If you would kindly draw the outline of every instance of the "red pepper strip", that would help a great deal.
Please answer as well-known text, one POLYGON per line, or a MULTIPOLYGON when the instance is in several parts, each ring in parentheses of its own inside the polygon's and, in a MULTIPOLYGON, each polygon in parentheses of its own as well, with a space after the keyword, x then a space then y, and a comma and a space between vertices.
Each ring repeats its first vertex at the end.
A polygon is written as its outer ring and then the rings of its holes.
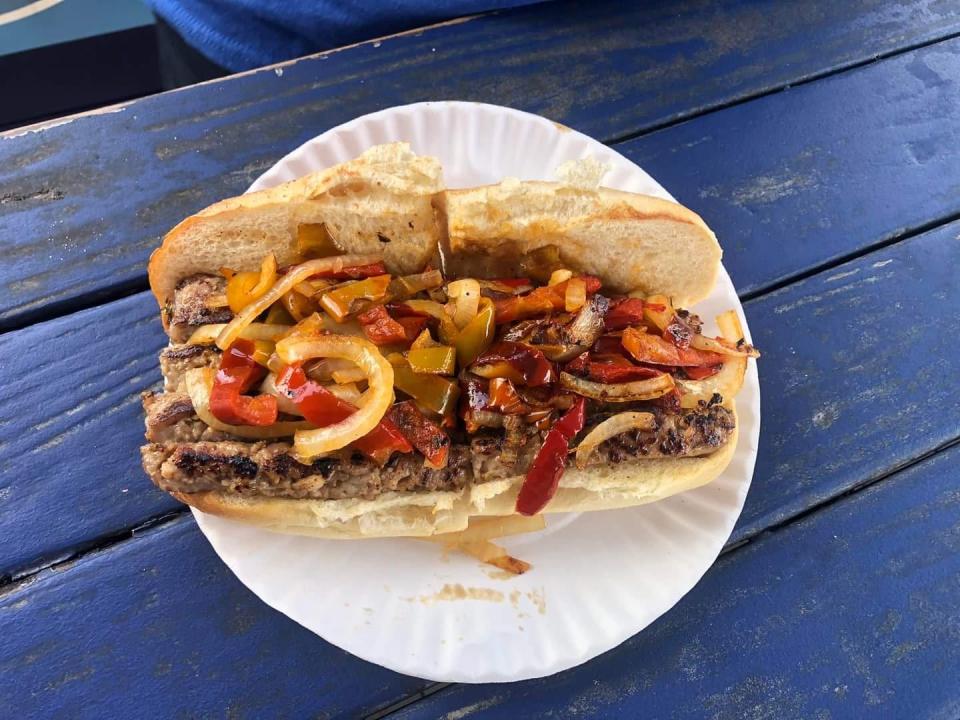
POLYGON ((310 277, 320 278, 341 279, 341 280, 352 279, 359 279, 387 274, 387 271, 383 262, 379 261, 374 263, 349 267, 345 267, 338 271, 329 270, 314 274, 310 277))
POLYGON ((479 356, 470 368, 478 376, 489 378, 502 377, 532 387, 553 383, 558 378, 555 369, 541 351, 521 343, 509 341, 504 341, 497 344, 479 356))
POLYGON ((431 467, 439 469, 446 466, 451 442, 449 437, 434 423, 425 417, 412 401, 404 401, 394 404, 388 411, 387 415, 389 419, 404 437, 424 456, 431 467))
POLYGON ((724 362, 724 356, 717 353, 699 350, 694 348, 679 348, 660 337, 648 334, 633 328, 628 328, 623 332, 622 342, 623 346, 636 361, 657 365, 686 367, 697 366, 715 366, 724 362))
POLYGON ((357 320, 361 323, 364 334, 373 342, 378 345, 385 345, 412 342, 427 324, 426 318, 414 317, 403 317, 398 320, 391 317, 384 305, 377 305, 357 316, 357 320))
POLYGON ((534 515, 543 510, 556 493, 560 478, 565 468, 570 442, 583 427, 585 420, 585 399, 579 396, 571 407, 550 429, 527 474, 518 496, 515 509, 520 514, 529 516, 534 515))
POLYGON ((590 350, 595 354, 600 355, 618 355, 625 356, 625 351, 622 344, 620 335, 603 335, 594 344, 590 350))
MULTIPOLYGON (((550 286, 539 287, 525 295, 503 299, 494 300, 495 314, 495 324, 501 324, 510 321, 548 314, 565 309, 565 297, 569 280, 550 286)), ((593 276, 574 276, 584 281, 588 293, 597 292, 601 286, 600 280, 593 276)))
POLYGON ((717 365, 711 367, 707 366, 701 367, 685 367, 684 371, 688 378, 692 380, 701 380, 713 376, 721 369, 722 365, 717 365))
POLYGON ((222 354, 220 366, 216 375, 210 397, 210 411, 219 421, 233 425, 267 426, 276 422, 278 414, 277 399, 269 395, 251 397, 242 395, 264 378, 266 371, 252 358, 256 348, 251 340, 238 339, 222 354))
MULTIPOLYGON (((339 398, 318 383, 308 378, 300 365, 287 365, 279 375, 276 382, 276 387, 290 398, 308 421, 319 427, 324 427, 341 421, 353 414, 356 410, 354 406, 339 398)), ((369 433, 351 444, 355 448, 378 463, 383 464, 395 450, 402 453, 412 452, 413 448, 389 419, 385 418, 369 433)))
POLYGON ((506 415, 524 414, 530 412, 531 408, 518 394, 513 384, 509 379, 501 378, 495 378, 490 381, 489 390, 489 403, 492 408, 506 415))
POLYGON ((624 358, 612 361, 599 361, 590 359, 589 353, 584 353, 572 361, 565 367, 566 371, 592 381, 604 383, 623 383, 650 378, 659 375, 660 371, 651 368, 638 366, 632 364, 624 358))
POLYGON ((426 327, 428 323, 428 318, 422 317, 401 317, 396 320, 405 330, 406 342, 412 342, 426 327))
MULTIPOLYGON (((604 326, 606 331, 621 330, 630 326, 644 324, 644 310, 645 302, 638 298, 625 298, 618 301, 612 301, 610 309, 604 319, 604 326)), ((647 305, 653 310, 663 306, 647 305)))

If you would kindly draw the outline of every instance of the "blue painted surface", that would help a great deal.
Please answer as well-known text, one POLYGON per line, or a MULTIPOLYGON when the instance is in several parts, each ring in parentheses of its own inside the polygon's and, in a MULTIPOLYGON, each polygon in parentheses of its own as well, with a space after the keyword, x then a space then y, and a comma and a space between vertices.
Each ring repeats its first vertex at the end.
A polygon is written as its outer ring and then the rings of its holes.
POLYGON ((0 576, 21 572, 66 556, 104 536, 121 533, 152 517, 179 509, 181 505, 144 480, 138 449, 145 439, 139 392, 161 384, 157 354, 168 341, 158 322, 157 304, 140 295, 0 336, 3 376, 14 380, 0 384, 0 520, 0 576))
MULTIPOLYGON (((692 594, 648 630, 590 664, 545 680, 506 686, 454 687, 411 705, 399 717, 957 717, 960 668, 955 612, 960 603, 958 449, 948 450, 892 478, 879 479, 958 438, 957 361, 951 344, 960 329, 960 223, 902 240, 904 230, 939 222, 956 212, 958 175, 950 156, 956 131, 958 41, 947 41, 667 128, 621 145, 717 229, 739 288, 760 295, 745 306, 762 358, 764 425, 754 486, 731 542, 751 541, 727 553, 692 594), (767 295, 762 290, 853 251, 863 256, 767 295), (890 247, 867 254, 863 249, 896 240, 890 247)), ((502 102, 541 112, 609 141, 848 64, 960 31, 956 7, 938 2, 793 5, 730 0, 712 5, 690 1, 665 5, 553 4, 354 48, 287 67, 140 102, 123 111, 0 142, 0 328, 55 315, 81 302, 99 302, 142 283, 144 258, 163 230, 199 206, 242 189, 280 154, 330 125, 379 107, 442 95, 502 102)), ((261 604, 224 569, 187 516, 127 538, 132 527, 177 507, 142 476, 136 451, 143 433, 136 395, 159 380, 155 354, 163 342, 152 297, 140 294, 0 336, 0 519, 0 717, 357 717, 384 707, 427 686, 347 656, 261 604), (78 553, 81 558, 6 584, 3 576, 78 553)))
POLYGON ((0 696, 0 718, 57 718, 252 718, 356 717, 425 687, 425 681, 404 677, 362 661, 320 640, 308 631, 264 605, 243 586, 218 559, 189 515, 168 525, 52 573, 47 571, 29 584, 0 595, 0 671, 4 689, 0 696))
POLYGON ((725 249, 724 261, 740 293, 753 292, 936 220, 960 214, 960 169, 953 146, 960 135, 960 39, 937 44, 866 67, 792 89, 649 135, 618 148, 709 221, 725 249))
MULTIPOLYGON (((40 132, 0 140, 0 235, 9 261, 0 265, 0 328, 15 326, 100 299, 119 288, 143 286, 145 259, 161 235, 179 220, 221 197, 237 194, 283 154, 331 126, 372 110, 419 100, 453 98, 501 103, 537 112, 608 141, 910 45, 960 31, 960 12, 951 4, 918 1, 905 8, 877 0, 807 4, 688 0, 674 3, 552 3, 365 45, 288 65, 280 76, 271 70, 140 101, 120 112, 81 119, 40 132)), ((666 186, 700 188, 700 183, 670 183, 666 186)), ((857 238, 836 238, 851 250, 857 238)))
POLYGON ((427 718, 635 718, 912 718, 955 718, 960 704, 960 643, 956 611, 960 588, 960 449, 952 450, 723 557, 687 597, 645 631, 587 665, 544 679, 503 685, 453 686, 391 717, 400 720, 427 718))

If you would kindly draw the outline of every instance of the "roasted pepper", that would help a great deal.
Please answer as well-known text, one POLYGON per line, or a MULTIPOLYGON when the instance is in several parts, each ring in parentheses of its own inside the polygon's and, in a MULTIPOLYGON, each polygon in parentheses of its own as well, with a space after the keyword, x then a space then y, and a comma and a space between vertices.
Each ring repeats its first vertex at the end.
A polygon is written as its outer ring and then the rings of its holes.
POLYGON ((337 246, 326 224, 322 223, 305 223, 297 226, 297 244, 299 256, 304 259, 320 258, 338 255, 342 255, 343 251, 337 246))
POLYGON ((637 298, 624 298, 626 299, 612 301, 611 306, 604 319, 604 329, 609 332, 623 329, 632 326, 643 325, 645 320, 645 309, 651 313, 665 308, 660 306, 647 305, 644 300, 637 298))
MULTIPOLYGON (((494 301, 496 323, 501 324, 515 320, 522 319, 558 312, 564 311, 566 304, 566 292, 570 279, 551 286, 538 287, 528 294, 494 301)), ((595 293, 600 289, 601 285, 600 279, 593 276, 576 276, 576 280, 583 281, 586 293, 595 293)))
POLYGON ((357 319, 361 324, 364 334, 373 342, 378 345, 402 344, 412 342, 425 328, 428 319, 419 317, 405 317, 394 320, 383 305, 378 305, 358 315, 357 319))
POLYGON ((403 401, 393 405, 387 413, 388 418, 413 447, 425 456, 428 466, 438 469, 446 466, 451 442, 446 433, 437 425, 425 417, 412 401, 403 401))
POLYGON ((461 367, 467 367, 482 353, 488 349, 494 338, 496 330, 495 321, 495 310, 493 302, 486 298, 481 298, 479 311, 455 336, 453 340, 457 355, 457 359, 461 367))
POLYGON ((531 407, 522 399, 511 381, 504 378, 494 378, 489 385, 489 403, 490 407, 506 415, 512 415, 525 414, 531 411, 531 407))
POLYGON ((254 397, 243 395, 263 379, 267 371, 253 359, 256 351, 253 341, 238 339, 223 353, 210 396, 210 410, 216 418, 227 424, 236 425, 267 426, 277 421, 278 409, 276 398, 269 395, 261 395, 254 397))
POLYGON ((388 357, 394 369, 394 387, 409 396, 423 409, 438 415, 446 416, 451 414, 455 411, 459 394, 459 388, 455 382, 436 375, 422 374, 414 372, 406 358, 396 352, 388 357))
POLYGON ((594 360, 589 353, 584 353, 572 361, 564 368, 566 372, 597 382, 606 383, 623 383, 646 379, 657 376, 661 372, 650 368, 635 365, 622 356, 613 356, 605 360, 594 360))
MULTIPOLYGON (((276 387, 290 398, 308 421, 320 428, 342 421, 356 411, 356 407, 336 396, 320 384, 308 378, 300 365, 288 365, 280 374, 276 382, 276 387)), ((388 418, 383 418, 371 432, 350 444, 359 451, 382 465, 393 452, 412 452, 412 447, 388 418)))
POLYGON ((239 312, 250 303, 264 295, 273 285, 276 281, 277 275, 277 263, 275 257, 272 253, 263 258, 259 272, 243 272, 231 273, 228 278, 226 292, 228 305, 235 314, 239 312))
POLYGON ((560 478, 565 468, 570 442, 583 427, 585 422, 585 399, 579 396, 572 406, 550 429, 527 474, 519 492, 515 508, 516 512, 523 515, 533 515, 543 510, 556 493, 560 478))
POLYGON ((673 367, 714 366, 721 365, 726 357, 717 353, 690 348, 680 348, 660 337, 643 332, 634 328, 627 328, 623 333, 621 341, 624 348, 639 362, 673 367))
POLYGON ((384 299, 391 279, 389 275, 384 274, 347 284, 333 289, 323 294, 320 300, 321 305, 337 322, 343 322, 350 314, 360 311, 370 302, 379 302, 384 299))
POLYGON ((508 379, 531 387, 535 387, 555 382, 557 378, 556 370, 540 350, 518 342, 504 341, 494 345, 491 349, 479 356, 470 368, 474 374, 490 379, 499 377, 508 379))
POLYGON ((406 355, 409 363, 414 372, 419 373, 442 375, 453 375, 456 367, 456 352, 454 348, 449 346, 438 346, 415 349, 411 349, 406 355))

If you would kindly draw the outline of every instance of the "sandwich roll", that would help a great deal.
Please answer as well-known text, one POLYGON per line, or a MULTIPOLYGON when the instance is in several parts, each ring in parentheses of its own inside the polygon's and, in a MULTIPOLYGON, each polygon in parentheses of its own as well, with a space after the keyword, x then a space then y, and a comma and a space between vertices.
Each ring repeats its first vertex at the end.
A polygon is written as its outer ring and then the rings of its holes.
POLYGON ((144 394, 147 443, 141 450, 145 471, 159 487, 202 511, 281 532, 332 538, 426 536, 463 531, 472 517, 612 509, 647 503, 708 483, 723 471, 735 452, 738 430, 734 401, 750 359, 760 354, 745 343, 734 311, 717 318, 722 335, 710 338, 688 305, 708 295, 719 269, 720 247, 701 217, 676 203, 604 188, 583 179, 589 166, 575 166, 561 183, 506 181, 489 187, 446 191, 439 162, 398 143, 372 148, 353 160, 271 189, 221 201, 176 225, 150 259, 149 276, 171 344, 159 356, 165 392, 144 394))

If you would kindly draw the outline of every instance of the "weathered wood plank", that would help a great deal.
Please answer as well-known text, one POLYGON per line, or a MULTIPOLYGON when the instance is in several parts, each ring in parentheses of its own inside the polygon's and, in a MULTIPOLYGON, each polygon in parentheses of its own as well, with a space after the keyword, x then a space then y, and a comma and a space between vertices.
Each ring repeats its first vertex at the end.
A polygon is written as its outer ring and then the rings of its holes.
MULTIPOLYGON (((670 4, 554 3, 488 16, 360 46, 204 86, 149 98, 120 109, 15 137, 0 137, 0 237, 6 262, 0 266, 0 328, 16 327, 143 283, 144 261, 161 234, 183 217, 221 197, 239 192, 279 157, 318 132, 357 115, 395 104, 446 97, 501 103, 541 113, 608 141, 834 69, 959 32, 960 13, 948 3, 920 0, 896 8, 880 0, 835 3, 758 5, 747 0, 687 0, 670 4)), ((667 185, 679 193, 721 182, 716 180, 667 185)))
POLYGON ((742 539, 960 437, 960 405, 956 401, 960 368, 950 341, 960 333, 960 283, 956 277, 960 261, 960 223, 953 224, 878 251, 748 303, 746 310, 755 342, 765 351, 760 363, 762 406, 761 442, 754 482, 732 541, 742 539))
POLYGON ((159 383, 157 354, 167 340, 160 326, 155 303, 143 294, 1 336, 0 347, 6 381, 0 387, 0 543, 3 548, 0 575, 58 558, 97 539, 129 529, 153 516, 174 510, 181 506, 144 479, 137 449, 143 441, 143 422, 139 392, 159 383))
MULTIPOLYGON (((960 407, 952 401, 953 384, 940 380, 960 373, 960 360, 945 344, 960 333, 960 287, 953 272, 960 263, 959 223, 890 247, 745 305, 755 339, 765 353, 760 362, 764 428, 754 484, 732 542, 745 538, 942 445, 959 435, 960 407)), ((59 384, 35 383, 27 394, 9 387, 0 390, 0 418, 41 430, 11 437, 0 451, 0 575, 69 553, 174 507, 170 500, 153 489, 140 470, 137 448, 142 443, 142 426, 135 397, 158 377, 154 352, 162 343, 152 298, 145 294, 0 337, 4 356, 21 359, 18 372, 26 376, 31 363, 42 363, 52 377, 67 373, 59 384), (102 328, 104 348, 100 351, 81 328, 102 328), (111 335, 108 324, 128 314, 131 329, 111 335), (81 508, 74 521, 62 522, 66 507, 81 508), (38 347, 58 359, 42 360, 28 352, 38 347), (77 331, 55 345, 47 340, 72 328, 77 331), (62 410, 79 407, 71 416, 62 410)))
POLYGON ((609 717, 690 718, 955 718, 960 707, 960 639, 955 612, 960 600, 960 449, 954 449, 724 556, 685 599, 646 630, 593 662, 545 679, 502 685, 451 686, 390 717, 398 720, 421 718, 609 717))
POLYGON ((46 571, 31 583, 0 596, 0 670, 5 682, 0 698, 0 716, 7 718, 200 718, 252 718, 357 717, 424 687, 427 682, 393 673, 360 660, 328 644, 260 602, 221 563, 189 516, 54 572, 46 571))
POLYGON ((725 247, 725 263, 740 293, 752 293, 924 225, 960 214, 960 167, 955 161, 954 147, 960 132, 960 40, 946 42, 706 116, 629 142, 618 147, 709 222, 725 247))

